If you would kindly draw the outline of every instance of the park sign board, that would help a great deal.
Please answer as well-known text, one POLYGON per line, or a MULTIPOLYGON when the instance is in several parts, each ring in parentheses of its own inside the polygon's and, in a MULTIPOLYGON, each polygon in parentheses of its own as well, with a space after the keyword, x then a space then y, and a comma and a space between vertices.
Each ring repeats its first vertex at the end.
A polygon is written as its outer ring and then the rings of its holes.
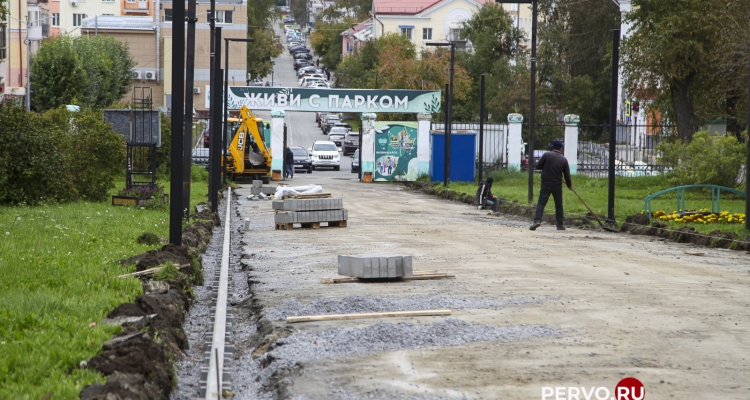
POLYGON ((242 105, 254 110, 314 111, 361 113, 420 113, 427 114, 440 112, 441 102, 441 91, 405 90, 355 89, 296 88, 229 86, 228 108, 232 110, 238 110, 242 105))

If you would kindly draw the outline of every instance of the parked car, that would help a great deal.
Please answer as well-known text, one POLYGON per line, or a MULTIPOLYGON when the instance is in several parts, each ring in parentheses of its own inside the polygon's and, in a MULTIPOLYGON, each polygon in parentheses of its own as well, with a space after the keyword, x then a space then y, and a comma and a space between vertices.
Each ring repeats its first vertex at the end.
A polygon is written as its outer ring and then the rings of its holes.
POLYGON ((341 127, 345 128, 349 131, 353 130, 352 129, 351 125, 347 123, 341 122, 337 122, 335 123, 334 123, 333 127, 341 127))
POLYGON ((307 47, 303 46, 294 46, 290 51, 292 55, 295 55, 300 53, 304 53, 308 54, 311 52, 310 51, 307 47))
POLYGON ((273 81, 266 81, 264 84, 265 87, 281 87, 281 85, 279 82, 273 81))
POLYGON ((307 66, 299 68, 297 71, 297 75, 298 79, 302 77, 304 75, 308 73, 321 74, 322 76, 323 72, 323 71, 319 69, 312 65, 311 66, 307 66))
POLYGON ((330 141, 315 141, 312 147, 308 149, 311 155, 313 170, 323 167, 330 167, 337 171, 340 170, 340 156, 336 144, 330 141))
POLYGON ((315 83, 316 84, 325 84, 328 82, 324 80, 326 79, 316 78, 312 78, 308 79, 304 79, 302 84, 300 86, 304 87, 308 87, 315 83))
POLYGON ((293 54, 295 51, 300 50, 309 50, 306 46, 302 45, 291 45, 293 46, 289 46, 288 50, 290 54, 293 54))
POLYGON ((333 142, 338 146, 342 146, 342 143, 348 131, 346 128, 331 128, 328 134, 329 140, 333 142))
POLYGON ((293 57, 295 60, 300 59, 306 60, 310 60, 312 59, 312 55, 310 53, 304 52, 295 52, 294 54, 293 52, 293 57))
POLYGON ((323 134, 327 135, 335 123, 340 122, 340 121, 337 116, 336 118, 327 118, 326 122, 324 123, 322 128, 323 134))
POLYGON ((194 148, 192 152, 192 162, 195 164, 208 164, 209 156, 209 149, 207 148, 194 148))
POLYGON ((359 153, 360 151, 358 148, 351 157, 351 171, 352 173, 356 173, 360 171, 359 157, 359 153))
POLYGON ((289 147, 294 155, 294 165, 295 171, 298 169, 302 169, 307 171, 307 173, 312 173, 312 161, 310 156, 306 150, 302 147, 289 147))
POLYGON ((303 84, 303 80, 307 77, 308 78, 317 78, 325 80, 325 76, 315 73, 306 73, 302 75, 298 81, 299 84, 303 84))
POLYGON ((294 61, 294 69, 297 70, 302 67, 307 66, 311 66, 314 64, 313 63, 307 60, 306 60, 299 59, 294 61))
POLYGON ((329 83, 325 82, 311 82, 305 87, 312 88, 329 88, 331 87, 329 83))
MULTIPOLYGON (((343 155, 351 154, 355 152, 359 149, 359 132, 353 132, 349 131, 346 135, 341 146, 343 155)), ((335 127, 331 130, 338 128, 335 127)))

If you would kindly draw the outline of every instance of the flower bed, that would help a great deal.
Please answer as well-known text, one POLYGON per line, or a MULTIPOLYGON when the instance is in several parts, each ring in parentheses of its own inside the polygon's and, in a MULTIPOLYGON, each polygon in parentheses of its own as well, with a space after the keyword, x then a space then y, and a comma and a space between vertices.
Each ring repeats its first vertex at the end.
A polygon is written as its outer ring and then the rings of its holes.
POLYGON ((667 213, 660 210, 652 214, 652 218, 658 219, 664 221, 671 221, 679 223, 726 224, 745 224, 745 214, 739 213, 731 213, 726 211, 718 213, 713 213, 706 209, 701 209, 697 211, 688 211, 681 213, 674 211, 667 213))

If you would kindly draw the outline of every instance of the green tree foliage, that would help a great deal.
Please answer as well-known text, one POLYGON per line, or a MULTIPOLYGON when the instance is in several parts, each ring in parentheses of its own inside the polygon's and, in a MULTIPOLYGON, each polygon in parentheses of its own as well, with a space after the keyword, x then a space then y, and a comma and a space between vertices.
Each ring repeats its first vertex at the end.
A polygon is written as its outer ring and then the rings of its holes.
POLYGON ((611 49, 612 37, 611 30, 619 27, 619 9, 612 1, 546 0, 541 0, 539 4, 540 15, 538 33, 538 75, 539 87, 547 91, 549 105, 567 114, 578 114, 584 123, 600 123, 609 120, 609 108, 611 69, 611 49))
POLYGON ((622 62, 626 75, 626 85, 630 88, 646 89, 661 96, 665 114, 675 121, 680 139, 689 140, 693 135, 699 123, 694 103, 695 92, 699 93, 708 89, 705 84, 708 69, 713 67, 709 63, 711 51, 715 46, 724 22, 717 19, 717 11, 726 0, 717 1, 713 0, 634 0, 632 12, 624 17, 633 24, 631 35, 623 42, 622 62))
MULTIPOLYGON (((261 78, 271 74, 273 67, 272 59, 278 56, 282 53, 283 49, 278 39, 274 37, 273 28, 273 22, 279 14, 274 7, 274 0, 255 0, 252 5, 247 7, 248 23, 248 37, 253 38, 254 42, 247 43, 247 72, 254 78, 261 78)), ((241 44, 235 43, 235 47, 241 44)))
POLYGON ((341 33, 350 28, 352 24, 347 22, 326 22, 322 20, 316 22, 310 40, 311 45, 317 55, 321 55, 321 62, 331 70, 336 70, 341 60, 343 41, 341 33))
POLYGON ((42 115, 32 112, 27 112, 21 107, 10 102, 0 103, 0 204, 34 204, 50 201, 62 202, 84 199, 94 201, 105 200, 108 192, 114 185, 115 178, 123 174, 125 159, 125 147, 120 135, 112 131, 111 126, 102 121, 101 113, 93 110, 84 110, 73 113, 61 108, 51 110, 42 115))
POLYGON ((31 58, 31 70, 32 106, 37 110, 42 111, 68 104, 76 104, 86 108, 104 108, 120 100, 126 93, 131 82, 132 70, 135 64, 130 55, 126 45, 110 37, 100 36, 88 37, 82 36, 74 38, 64 35, 43 41, 40 50, 31 58))
POLYGON ((658 148, 664 153, 660 160, 674 168, 667 174, 671 182, 676 185, 703 184, 712 184, 735 188, 739 171, 745 160, 745 146, 735 136, 719 135, 713 135, 706 131, 695 133, 690 142, 677 139, 674 143, 660 144, 658 148))

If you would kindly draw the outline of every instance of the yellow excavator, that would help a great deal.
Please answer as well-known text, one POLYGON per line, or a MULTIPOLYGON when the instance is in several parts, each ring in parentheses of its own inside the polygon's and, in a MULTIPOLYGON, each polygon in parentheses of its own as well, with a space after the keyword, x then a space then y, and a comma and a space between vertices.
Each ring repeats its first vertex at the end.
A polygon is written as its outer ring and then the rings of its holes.
POLYGON ((244 180, 261 180, 266 184, 270 182, 272 157, 268 146, 262 133, 264 128, 262 119, 258 118, 246 107, 242 105, 240 112, 239 125, 230 143, 228 156, 226 162, 228 175, 233 181, 244 180))

